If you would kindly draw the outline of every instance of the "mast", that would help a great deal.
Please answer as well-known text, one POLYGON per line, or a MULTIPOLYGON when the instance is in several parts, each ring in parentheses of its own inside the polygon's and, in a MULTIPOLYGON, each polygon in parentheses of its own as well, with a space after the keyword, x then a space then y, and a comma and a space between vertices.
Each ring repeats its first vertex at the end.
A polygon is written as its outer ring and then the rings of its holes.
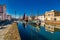
POLYGON ((33 20, 35 16, 33 14, 33 9, 31 9, 31 15, 30 16, 32 19, 33 20))
POLYGON ((39 10, 37 10, 37 16, 41 15, 39 14, 39 10))
POLYGON ((30 15, 32 18, 33 14, 33 9, 31 9, 31 15, 30 15))
POLYGON ((37 10, 37 18, 38 20, 38 16, 41 14, 39 14, 39 10, 37 10))
POLYGON ((16 10, 15 12, 15 20, 16 18, 16 10))

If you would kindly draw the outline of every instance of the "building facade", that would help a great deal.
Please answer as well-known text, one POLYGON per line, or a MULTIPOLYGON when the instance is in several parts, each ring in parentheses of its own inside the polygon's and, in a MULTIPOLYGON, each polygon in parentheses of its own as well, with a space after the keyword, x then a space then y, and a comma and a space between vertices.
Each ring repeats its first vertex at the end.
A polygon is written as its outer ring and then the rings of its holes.
POLYGON ((42 16, 36 16, 35 19, 40 19, 38 20, 44 21, 44 15, 40 15, 42 16))
POLYGON ((6 20, 6 5, 0 5, 0 20, 6 20))
POLYGON ((13 18, 9 15, 7 15, 7 20, 11 20, 13 18))
POLYGON ((44 21, 44 15, 40 15, 42 16, 38 16, 38 19, 42 21, 44 21))
POLYGON ((46 12, 45 15, 45 21, 60 21, 60 12, 53 10, 46 12))

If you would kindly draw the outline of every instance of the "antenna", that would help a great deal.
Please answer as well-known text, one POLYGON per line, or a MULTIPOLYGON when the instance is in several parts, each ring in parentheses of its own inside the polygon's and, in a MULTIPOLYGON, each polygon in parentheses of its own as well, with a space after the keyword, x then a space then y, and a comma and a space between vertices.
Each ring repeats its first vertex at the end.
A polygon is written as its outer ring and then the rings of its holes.
POLYGON ((30 12, 31 15, 29 16, 33 17, 34 16, 33 13, 33 9, 31 9, 31 14, 30 12))

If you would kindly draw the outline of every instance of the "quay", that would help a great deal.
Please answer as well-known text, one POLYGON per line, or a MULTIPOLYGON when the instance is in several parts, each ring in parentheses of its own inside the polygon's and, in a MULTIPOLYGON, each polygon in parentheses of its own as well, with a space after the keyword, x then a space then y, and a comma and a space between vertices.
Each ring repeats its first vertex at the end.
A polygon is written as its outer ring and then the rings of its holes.
POLYGON ((11 23, 13 24, 10 24, 2 27, 4 28, 0 29, 0 40, 21 40, 18 30, 17 25, 16 23, 11 23))

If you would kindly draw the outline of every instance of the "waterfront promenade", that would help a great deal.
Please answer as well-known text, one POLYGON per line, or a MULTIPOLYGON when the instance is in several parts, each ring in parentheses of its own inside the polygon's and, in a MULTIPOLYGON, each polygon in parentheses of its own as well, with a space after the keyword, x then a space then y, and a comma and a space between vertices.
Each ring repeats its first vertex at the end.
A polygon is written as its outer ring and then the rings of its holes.
POLYGON ((21 38, 20 38, 18 30, 17 25, 16 23, 11 23, 13 24, 6 25, 2 27, 4 28, 0 29, 0 40, 21 40, 21 38))

